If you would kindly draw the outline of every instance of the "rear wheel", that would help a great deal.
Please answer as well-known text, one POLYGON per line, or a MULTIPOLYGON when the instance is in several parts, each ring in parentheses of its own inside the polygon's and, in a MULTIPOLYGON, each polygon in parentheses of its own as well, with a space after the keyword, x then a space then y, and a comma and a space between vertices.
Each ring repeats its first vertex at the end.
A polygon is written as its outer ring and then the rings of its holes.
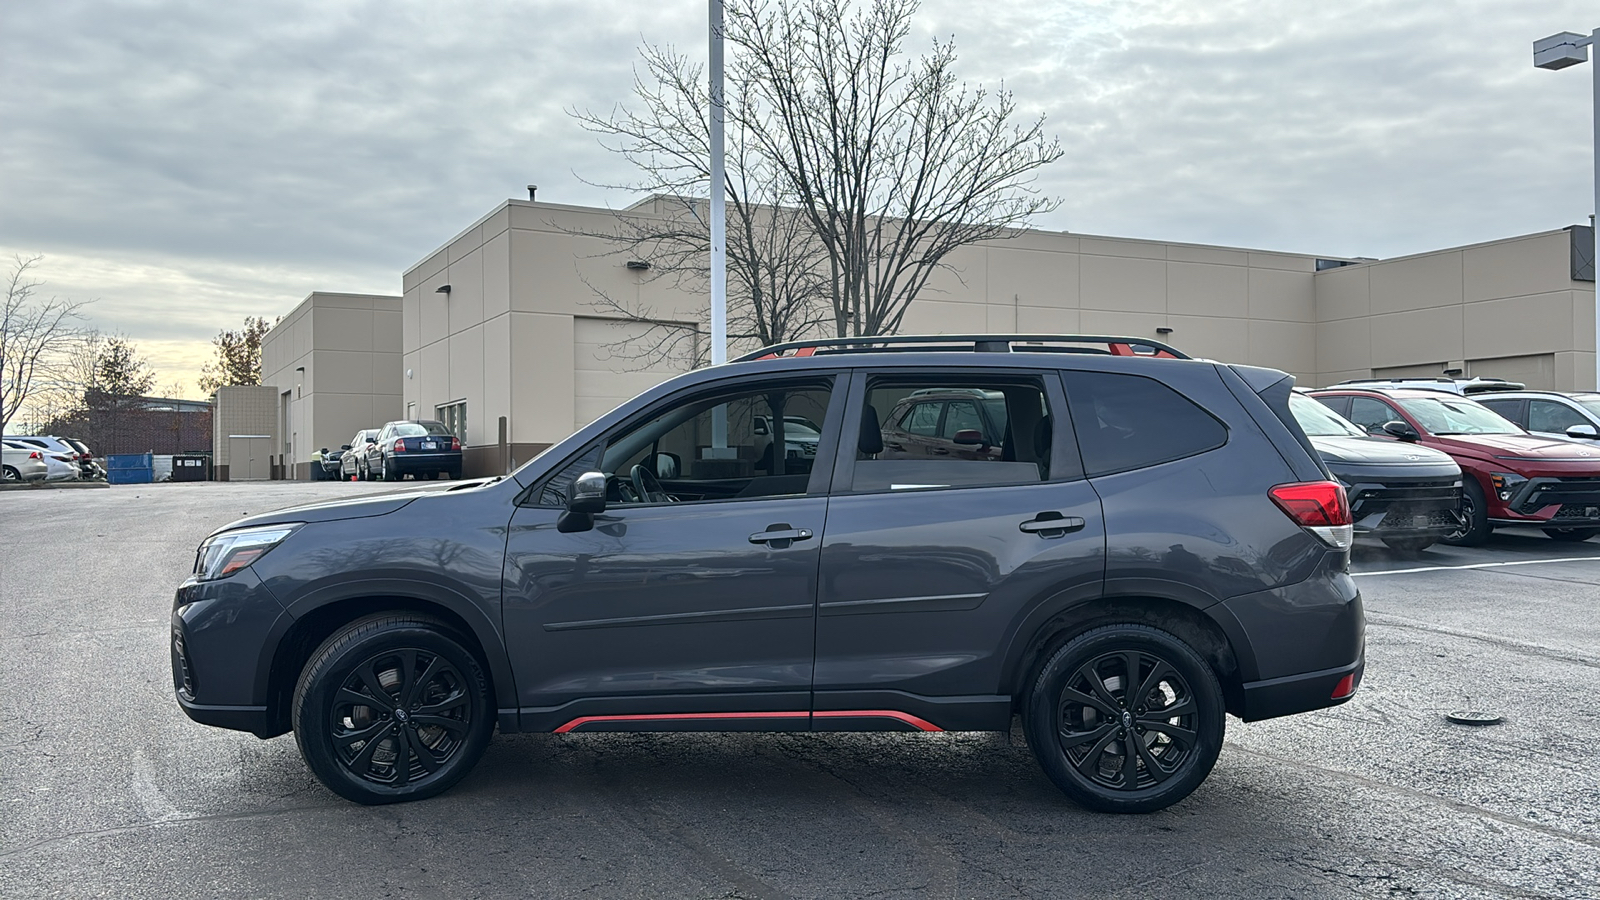
POLYGON ((1433 536, 1423 536, 1419 537, 1382 537, 1381 540, 1391 549, 1402 553, 1413 554, 1421 552, 1436 543, 1437 538, 1433 536))
POLYGON ((400 476, 389 467, 386 460, 381 460, 379 474, 382 481, 389 482, 397 481, 400 476))
POLYGON ((1120 624, 1098 627, 1071 640, 1044 663, 1025 701, 1024 726, 1028 741, 1045 772, 1066 795, 1084 807, 1105 812, 1142 813, 1163 809, 1187 797, 1209 774, 1220 752, 1225 728, 1225 708, 1220 686, 1209 665, 1187 644, 1168 633, 1146 625, 1120 624))
POLYGON ((309 768, 324 785, 343 797, 364 804, 382 804, 427 798, 446 790, 465 776, 484 752, 493 726, 486 677, 465 642, 438 622, 409 615, 381 615, 356 621, 326 640, 300 674, 294 695, 292 719, 296 741, 309 768))
POLYGON ((1464 526, 1448 534, 1443 538, 1445 543, 1461 546, 1480 546, 1487 542, 1492 529, 1487 516, 1487 504, 1485 496, 1475 477, 1469 474, 1464 474, 1463 483, 1461 514, 1464 522, 1464 526))
POLYGON ((1567 542, 1580 542, 1585 541, 1600 533, 1600 528, 1545 528, 1544 533, 1553 540, 1567 542))
POLYGON ((3 467, 3 480, 7 482, 21 482, 21 478, 19 470, 11 466, 7 465, 3 467))

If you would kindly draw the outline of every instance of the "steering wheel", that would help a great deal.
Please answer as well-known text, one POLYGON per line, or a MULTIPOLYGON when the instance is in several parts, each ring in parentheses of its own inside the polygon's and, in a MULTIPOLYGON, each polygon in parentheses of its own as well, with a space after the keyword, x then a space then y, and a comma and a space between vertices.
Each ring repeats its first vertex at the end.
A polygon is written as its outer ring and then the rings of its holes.
POLYGON ((630 478, 635 491, 641 498, 641 502, 673 502, 677 499, 667 493, 654 472, 642 465, 634 465, 630 471, 630 478))

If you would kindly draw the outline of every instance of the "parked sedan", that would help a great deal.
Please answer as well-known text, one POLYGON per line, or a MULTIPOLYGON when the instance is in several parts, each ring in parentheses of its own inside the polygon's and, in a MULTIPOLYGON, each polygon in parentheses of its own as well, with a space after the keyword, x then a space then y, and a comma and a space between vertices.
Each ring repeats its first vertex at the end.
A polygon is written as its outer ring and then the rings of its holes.
POLYGON ((372 479, 397 482, 407 475, 432 479, 443 473, 449 478, 460 479, 462 471, 462 458, 460 442, 442 422, 428 420, 388 422, 367 449, 365 465, 372 479))
POLYGON ((5 440, 3 448, 3 478, 6 483, 31 482, 40 482, 46 480, 48 473, 48 466, 44 459, 44 453, 38 448, 5 440))
POLYGON ((363 481, 369 480, 370 476, 366 468, 366 452, 378 435, 379 429, 364 429, 357 432, 348 444, 342 445, 339 472, 342 479, 357 478, 363 481))
POLYGON ((73 480, 80 477, 75 451, 65 452, 40 442, 53 439, 33 438, 6 438, 5 443, 9 459, 11 450, 24 450, 30 453, 38 453, 40 460, 46 467, 45 481, 54 482, 73 480))

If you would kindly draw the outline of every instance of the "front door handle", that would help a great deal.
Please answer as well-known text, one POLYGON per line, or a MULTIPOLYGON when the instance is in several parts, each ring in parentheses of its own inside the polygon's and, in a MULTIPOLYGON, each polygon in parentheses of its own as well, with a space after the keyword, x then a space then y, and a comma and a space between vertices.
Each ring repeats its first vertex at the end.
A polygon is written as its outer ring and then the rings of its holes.
POLYGON ((812 530, 801 528, 793 528, 786 523, 778 523, 769 526, 767 530, 749 535, 749 541, 754 544, 766 543, 773 549, 784 549, 789 547, 793 542, 807 540, 813 536, 812 530))
POLYGON ((1073 516, 1067 516, 1055 511, 1040 512, 1034 519, 1020 523, 1019 529, 1026 533, 1035 533, 1046 538, 1058 537, 1074 531, 1082 530, 1087 524, 1084 518, 1073 516))

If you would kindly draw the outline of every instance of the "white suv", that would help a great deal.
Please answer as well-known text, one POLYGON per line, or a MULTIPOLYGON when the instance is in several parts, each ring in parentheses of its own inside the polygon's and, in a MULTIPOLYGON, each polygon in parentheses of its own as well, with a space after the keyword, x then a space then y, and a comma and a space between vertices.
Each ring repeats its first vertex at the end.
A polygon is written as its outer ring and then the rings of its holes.
POLYGON ((1587 443, 1600 439, 1600 393, 1590 392, 1567 394, 1551 391, 1516 391, 1475 398, 1481 403, 1512 422, 1538 436, 1587 443))

